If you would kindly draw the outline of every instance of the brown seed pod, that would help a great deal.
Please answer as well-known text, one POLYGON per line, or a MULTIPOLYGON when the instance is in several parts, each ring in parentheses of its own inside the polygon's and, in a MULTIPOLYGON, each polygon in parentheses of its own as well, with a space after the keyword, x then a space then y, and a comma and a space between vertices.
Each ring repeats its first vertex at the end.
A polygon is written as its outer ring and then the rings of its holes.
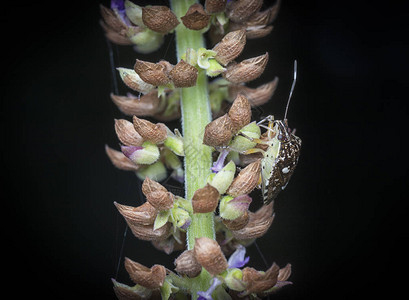
MULTIPOLYGON (((102 18, 100 25, 104 29, 106 37, 112 42, 119 45, 131 45, 132 43, 126 34, 128 26, 120 19, 114 11, 100 4, 100 10, 102 18)), ((135 26, 135 28, 131 27, 135 30, 141 30, 135 26)))
POLYGON ((260 272, 252 268, 248 267, 244 268, 242 272, 243 272, 243 280, 246 284, 246 294, 256 293, 260 293, 267 290, 272 288, 278 282, 279 266, 274 263, 268 270, 264 272, 260 272))
POLYGON ((111 94, 111 98, 115 104, 121 112, 128 116, 134 116, 132 115, 141 116, 151 116, 155 115, 160 112, 163 108, 162 101, 158 98, 156 89, 153 91, 147 94, 140 97, 132 96, 120 96, 111 94))
POLYGON ((124 119, 115 119, 115 130, 119 140, 123 144, 127 146, 141 146, 143 143, 143 138, 138 134, 134 128, 133 123, 128 121, 124 119))
POLYGON ((287 264, 285 267, 280 269, 278 276, 278 281, 287 281, 291 274, 291 264, 287 264))
POLYGON ((157 182, 153 180, 148 177, 146 177, 142 185, 142 193, 146 196, 147 196, 153 192, 158 191, 168 192, 168 191, 164 186, 157 182))
POLYGON ((142 7, 142 19, 144 24, 150 29, 156 32, 160 33, 165 34, 169 32, 175 28, 179 23, 179 22, 175 14, 166 6, 151 6, 147 7, 142 7))
POLYGON ((258 238, 262 236, 267 232, 270 227, 272 223, 274 218, 273 209, 273 202, 267 205, 263 205, 256 213, 250 212, 249 215, 249 221, 247 225, 243 228, 239 230, 232 230, 232 233, 235 238, 239 240, 248 240, 258 238))
MULTIPOLYGON (((168 222, 163 226, 154 230, 153 225, 138 225, 134 224, 131 222, 127 222, 128 225, 132 232, 135 236, 136 237, 142 240, 153 241, 157 241, 166 240, 169 236, 171 233, 172 224, 168 222)), ((127 221, 126 217, 125 220, 127 221)))
POLYGON ((252 27, 247 27, 246 35, 247 39, 255 39, 262 38, 270 34, 273 29, 273 26, 269 25, 271 26, 262 27, 262 28, 256 26, 252 27))
POLYGON ((140 290, 136 290, 135 288, 118 282, 114 279, 112 279, 114 292, 116 296, 119 300, 128 300, 135 299, 133 300, 143 299, 143 297, 149 297, 150 300, 161 300, 160 290, 158 289, 152 291, 148 290, 144 291, 143 295, 142 296, 140 290))
POLYGON ((205 131, 203 141, 204 144, 215 147, 227 145, 230 141, 233 135, 233 124, 228 114, 226 114, 214 120, 207 125, 206 124, 205 131))
POLYGON ((248 224, 249 220, 249 213, 246 211, 244 214, 237 218, 233 220, 222 219, 223 224, 230 230, 239 230, 243 228, 248 224))
POLYGON ((215 275, 219 274, 228 268, 228 264, 226 259, 219 245, 216 241, 206 237, 202 237, 200 238, 196 238, 194 247, 193 252, 196 259, 202 267, 206 269, 210 274, 215 275))
POLYGON ((240 172, 229 187, 226 193, 231 196, 236 197, 240 195, 249 194, 257 185, 259 181, 261 172, 261 161, 260 159, 250 164, 240 171, 240 172))
POLYGON ((249 102, 247 98, 242 94, 238 94, 231 107, 229 110, 228 114, 232 122, 233 126, 233 132, 236 133, 243 127, 250 123, 251 119, 251 107, 249 102))
POLYGON ((239 84, 244 82, 248 82, 257 78, 263 73, 268 61, 268 53, 252 58, 244 60, 239 63, 231 63, 227 66, 227 70, 223 74, 226 80, 235 84, 239 84))
POLYGON ((222 40, 211 49, 217 53, 215 59, 220 63, 225 66, 239 56, 243 50, 246 43, 246 30, 245 28, 230 32, 224 36, 222 40))
POLYGON ((198 263, 194 255, 193 250, 185 250, 174 262, 176 269, 175 267, 176 272, 182 275, 186 275, 192 278, 198 276, 202 270, 202 266, 198 263))
POLYGON ((198 75, 198 70, 193 66, 187 63, 183 60, 180 60, 176 65, 170 72, 169 75, 174 84, 176 88, 182 88, 194 86, 196 85, 196 83, 198 75))
POLYGON ((252 107, 256 107, 267 103, 269 99, 271 99, 277 87, 278 83, 278 76, 272 81, 267 83, 257 87, 258 88, 251 88, 244 85, 234 85, 232 84, 228 86, 229 99, 235 99, 239 93, 245 95, 249 102, 252 107))
POLYGON ((149 268, 130 259, 126 257, 124 265, 130 277, 133 282, 149 289, 156 289, 160 288, 163 284, 166 276, 166 268, 161 265, 155 265, 149 268))
POLYGON ((120 151, 115 150, 106 145, 105 144, 105 149, 106 153, 113 164, 116 168, 126 171, 132 171, 137 172, 140 168, 140 166, 135 164, 120 151))
POLYGON ((206 184, 206 186, 195 191, 194 196, 193 194, 192 200, 193 212, 196 213, 206 213, 213 212, 217 208, 218 202, 220 195, 217 189, 209 184, 206 184))
POLYGON ((153 63, 145 61, 139 60, 137 58, 134 68, 135 71, 143 81, 150 84, 154 86, 160 86, 168 84, 170 81, 168 74, 168 65, 162 62, 158 63, 153 63))
POLYGON ((213 14, 225 11, 227 0, 206 0, 205 3, 205 9, 209 14, 213 14))
POLYGON ((167 210, 172 208, 174 203, 175 196, 171 193, 169 192, 165 192, 158 190, 159 191, 154 191, 150 193, 147 197, 147 201, 158 210, 167 210))
POLYGON ((155 144, 157 144, 163 142, 167 137, 167 130, 165 125, 161 123, 154 124, 147 120, 141 119, 135 116, 133 116, 133 124, 135 129, 142 137, 145 141, 149 141, 155 144))
POLYGON ((240 23, 245 21, 252 15, 258 11, 261 7, 263 3, 263 0, 236 0, 238 1, 233 1, 228 4, 227 7, 227 14, 228 18, 234 22, 238 22, 240 23))
POLYGON ((211 16, 206 13, 201 4, 197 3, 191 5, 185 15, 185 16, 181 17, 181 19, 184 25, 188 28, 192 30, 200 30, 204 28, 209 24, 210 17, 211 16))
POLYGON ((180 242, 175 239, 173 235, 170 235, 167 239, 159 241, 152 241, 152 244, 155 248, 164 252, 167 254, 169 254, 175 251, 179 251, 187 249, 186 248, 186 233, 182 232, 179 232, 180 234, 179 238, 180 242))
POLYGON ((130 223, 137 225, 150 225, 154 224, 158 211, 148 202, 146 202, 140 206, 136 207, 118 204, 119 203, 114 202, 114 204, 118 210, 121 215, 130 223))
POLYGON ((122 80, 127 86, 128 87, 135 91, 137 91, 143 94, 147 94, 155 88, 154 86, 142 80, 139 75, 134 71, 136 70, 125 68, 117 68, 118 71, 122 80))
POLYGON ((167 210, 173 207, 175 196, 159 183, 153 180, 148 177, 146 177, 142 185, 142 193, 146 196, 147 200, 152 206, 158 210, 167 210))

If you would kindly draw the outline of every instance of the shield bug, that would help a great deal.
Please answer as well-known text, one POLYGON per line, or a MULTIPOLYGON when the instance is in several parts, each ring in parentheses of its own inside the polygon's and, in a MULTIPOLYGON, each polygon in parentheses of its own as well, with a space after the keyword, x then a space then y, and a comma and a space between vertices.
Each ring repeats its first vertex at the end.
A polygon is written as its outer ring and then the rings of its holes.
POLYGON ((295 135, 295 130, 291 131, 288 126, 288 122, 286 118, 290 101, 295 84, 296 78, 297 64, 295 60, 294 65, 294 78, 286 108, 285 114, 283 120, 274 120, 273 116, 269 116, 256 124, 268 130, 261 139, 251 139, 261 145, 261 148, 254 148, 246 151, 246 154, 260 152, 264 155, 261 164, 262 168, 261 173, 261 186, 264 204, 267 204, 274 200, 281 190, 285 189, 297 165, 300 153, 301 145, 301 139, 295 135), (268 121, 268 126, 263 125, 268 121), (262 146, 266 144, 266 148, 262 146))

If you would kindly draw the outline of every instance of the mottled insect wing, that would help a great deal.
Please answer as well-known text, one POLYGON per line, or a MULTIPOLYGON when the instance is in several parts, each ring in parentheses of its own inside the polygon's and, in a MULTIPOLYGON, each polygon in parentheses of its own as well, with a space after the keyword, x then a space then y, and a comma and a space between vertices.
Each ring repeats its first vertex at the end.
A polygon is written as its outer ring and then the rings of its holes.
POLYGON ((288 183, 297 165, 300 153, 301 145, 301 139, 291 133, 290 140, 282 142, 280 147, 279 154, 276 159, 270 175, 263 188, 264 203, 268 204, 276 198, 280 191, 284 190, 288 183))

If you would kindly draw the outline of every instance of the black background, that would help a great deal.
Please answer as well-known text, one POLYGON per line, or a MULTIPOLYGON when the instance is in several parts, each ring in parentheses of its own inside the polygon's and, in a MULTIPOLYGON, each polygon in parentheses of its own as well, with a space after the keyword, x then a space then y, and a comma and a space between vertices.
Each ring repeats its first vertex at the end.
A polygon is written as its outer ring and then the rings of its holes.
MULTIPOLYGON (((268 234, 257 241, 269 264, 275 261, 282 267, 288 262, 293 265, 292 286, 286 288, 274 297, 281 299, 322 298, 341 299, 358 295, 396 297, 406 282, 407 205, 404 193, 407 184, 406 145, 408 44, 405 38, 406 10, 392 2, 284 1, 273 31, 267 39, 248 41, 242 59, 269 52, 270 58, 266 72, 252 86, 267 82, 277 75, 280 79, 279 88, 270 103, 254 111, 255 115, 272 114, 282 118, 291 83, 294 58, 298 60, 298 78, 289 113, 290 125, 304 141, 299 165, 287 189, 278 198, 274 223, 268 234)), ((131 284, 121 262, 116 276, 125 227, 112 202, 138 206, 138 182, 133 174, 115 169, 105 155, 104 145, 119 146, 113 127, 114 118, 124 118, 108 97, 113 87, 108 46, 99 23, 99 1, 65 2, 33 2, 8 3, 1 11, 2 37, 1 123, 2 137, 2 188, 3 274, 7 279, 3 286, 15 299, 37 296, 46 299, 114 299, 110 277, 131 284)), ((128 232, 125 240, 123 254, 148 266, 159 262, 172 269, 175 254, 169 257, 153 248, 150 243, 139 241, 128 232)), ((175 64, 173 37, 168 35, 164 46, 153 55, 139 55, 126 47, 112 47, 116 66, 132 67, 136 58, 153 61, 164 58, 175 64)), ((252 245, 248 250, 251 256, 250 266, 266 269, 258 253, 252 245)), ((119 81, 120 93, 129 91, 119 81)))

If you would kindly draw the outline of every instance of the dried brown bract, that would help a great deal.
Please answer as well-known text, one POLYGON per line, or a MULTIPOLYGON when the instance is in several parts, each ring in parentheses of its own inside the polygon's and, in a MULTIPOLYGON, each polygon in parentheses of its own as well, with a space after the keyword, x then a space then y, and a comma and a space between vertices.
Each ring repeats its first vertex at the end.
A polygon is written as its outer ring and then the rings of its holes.
POLYGON ((206 184, 206 186, 195 191, 194 196, 193 194, 192 200, 193 212, 196 213, 206 213, 213 212, 217 208, 218 202, 220 195, 217 189, 209 184, 206 184))
POLYGON ((233 230, 232 232, 234 237, 239 240, 248 240, 258 238, 262 236, 267 232, 270 227, 272 223, 274 218, 273 209, 273 202, 267 205, 263 205, 256 213, 250 212, 249 214, 250 216, 248 224, 243 228, 239 230, 233 230))
MULTIPOLYGON (((105 32, 106 37, 112 42, 116 44, 123 45, 131 45, 132 43, 127 36, 126 31, 127 33, 127 25, 116 15, 114 11, 100 4, 100 10, 102 18, 103 19, 100 23, 103 28, 105 32)), ((135 26, 134 30, 139 30, 135 26)))
POLYGON ((193 250, 186 250, 176 259, 174 263, 176 267, 175 269, 179 274, 186 275, 192 278, 198 276, 202 270, 202 266, 199 264, 194 255, 193 250))
POLYGON ((173 207, 175 197, 172 193, 168 192, 166 188, 156 181, 152 180, 148 177, 146 177, 142 185, 142 192, 146 197, 148 202, 154 207, 158 210, 167 210, 173 207))
POLYGON ((135 72, 139 75, 142 80, 154 86, 160 86, 168 84, 171 81, 168 75, 169 71, 168 65, 163 62, 157 63, 153 63, 145 61, 139 60, 137 58, 134 68, 135 72))
POLYGON ((229 99, 235 99, 239 93, 245 95, 249 102, 252 107, 260 106, 268 102, 272 97, 277 87, 278 83, 278 76, 272 81, 267 83, 260 86, 256 88, 251 88, 244 85, 229 85, 228 87, 229 99))
POLYGON ((196 238, 195 243, 194 250, 193 248, 194 255, 196 259, 202 267, 206 269, 210 274, 215 275, 219 274, 228 268, 228 264, 226 259, 219 245, 216 241, 206 237, 202 237, 200 238, 196 238))
POLYGON ((249 102, 247 98, 242 94, 238 94, 231 107, 229 110, 228 114, 231 120, 232 120, 233 128, 233 132, 236 133, 243 127, 250 123, 251 119, 251 107, 249 102))
POLYGON ((156 289, 160 288, 163 284, 166 276, 166 268, 161 265, 155 265, 149 268, 130 259, 126 257, 125 260, 125 267, 132 281, 135 283, 150 289, 156 289))
POLYGON ((162 104, 160 99, 157 95, 157 91, 153 91, 139 97, 131 95, 125 96, 121 96, 112 94, 110 95, 112 100, 119 110, 126 115, 131 116, 135 115, 138 116, 152 116, 156 114, 162 110, 162 104))
POLYGON ((176 66, 170 71, 169 75, 175 86, 175 87, 180 88, 195 86, 198 74, 198 70, 193 66, 187 63, 183 60, 180 60, 176 66))
POLYGON ((115 130, 119 140, 123 144, 127 146, 141 146, 143 143, 143 138, 138 134, 134 128, 133 123, 128 121, 124 119, 115 119, 115 130))
POLYGON ((248 82, 257 78, 263 73, 268 61, 268 53, 252 58, 244 60, 239 63, 231 63, 227 66, 227 70, 223 74, 226 80, 235 84, 239 84, 244 82, 248 82))
POLYGON ((212 14, 222 12, 225 10, 227 2, 227 0, 206 0, 205 3, 205 10, 210 14, 212 14))
POLYGON ((223 224, 230 230, 239 230, 243 228, 248 224, 249 220, 249 213, 246 211, 244 214, 237 218, 233 220, 222 219, 223 224))
POLYGON ((259 181, 261 172, 261 161, 260 159, 250 164, 240 171, 240 172, 229 187, 226 193, 234 197, 241 195, 248 194, 256 187, 259 181))
POLYGON ((138 74, 132 69, 124 68, 116 68, 119 72, 121 78, 126 85, 133 90, 145 94, 151 91, 155 88, 154 86, 142 80, 138 74))
POLYGON ((121 215, 129 222, 134 224, 147 225, 153 225, 158 212, 149 202, 146 202, 140 206, 136 207, 118 204, 119 203, 114 202, 114 204, 118 210, 121 215))
POLYGON ((113 164, 113 165, 119 169, 127 171, 138 171, 140 168, 140 166, 135 164, 120 151, 115 150, 106 145, 105 144, 105 149, 106 153, 113 164))
POLYGON ((243 50, 246 43, 246 29, 241 29, 239 30, 233 31, 225 35, 221 41, 217 44, 215 46, 212 50, 218 54, 214 57, 218 62, 225 66, 230 62, 240 55, 243 50))
POLYGON ((131 222, 125 218, 125 220, 135 237, 136 237, 142 240, 151 241, 159 241, 167 239, 171 233, 172 224, 168 222, 163 226, 155 230, 154 231, 153 225, 138 225, 131 222))
POLYGON ((139 300, 146 299, 147 296, 151 300, 161 300, 160 290, 156 290, 150 291, 151 290, 146 290, 146 295, 141 295, 140 291, 134 289, 134 288, 118 282, 114 279, 112 279, 114 292, 116 296, 119 300, 139 300))
POLYGON ((228 18, 234 22, 242 22, 246 21, 249 17, 258 11, 261 7, 263 3, 263 0, 239 0, 235 1, 231 1, 227 6, 227 10, 226 8, 228 18))
POLYGON ((277 283, 278 279, 279 269, 278 265, 274 263, 268 270, 264 272, 260 272, 252 268, 248 267, 243 269, 243 281, 246 282, 246 294, 259 293, 267 290, 273 287, 277 283))
POLYGON ((179 241, 175 239, 173 235, 170 235, 167 239, 159 241, 152 241, 152 244, 155 248, 164 252, 167 254, 169 254, 175 251, 179 251, 187 249, 186 248, 186 233, 182 232, 180 232, 179 241))
POLYGON ((179 22, 175 14, 166 6, 149 6, 142 8, 142 19, 144 24, 150 29, 156 32, 160 33, 165 34, 169 32, 175 28, 179 23, 179 22))
POLYGON ((220 146, 226 146, 230 141, 233 135, 233 125, 232 121, 228 115, 229 114, 225 114, 209 123, 205 128, 203 143, 209 146, 217 147, 220 146))
POLYGON ((204 28, 209 24, 210 17, 211 16, 206 13, 201 4, 197 3, 191 5, 185 15, 185 16, 181 17, 181 19, 184 25, 188 28, 192 30, 200 30, 204 28))
POLYGON ((133 116, 133 124, 135 129, 142 137, 145 141, 149 141, 156 144, 163 142, 167 137, 167 130, 165 125, 161 123, 154 124, 147 120, 141 119, 135 116, 133 116))
POLYGON ((246 35, 247 39, 256 39, 264 37, 271 33, 272 29, 273 31, 273 26, 269 25, 271 26, 262 27, 262 28, 256 26, 247 28, 246 35))
POLYGON ((246 20, 245 24, 247 27, 254 26, 265 26, 270 24, 274 21, 278 14, 280 1, 277 1, 276 4, 266 9, 267 10, 257 12, 253 14, 250 18, 246 20))

